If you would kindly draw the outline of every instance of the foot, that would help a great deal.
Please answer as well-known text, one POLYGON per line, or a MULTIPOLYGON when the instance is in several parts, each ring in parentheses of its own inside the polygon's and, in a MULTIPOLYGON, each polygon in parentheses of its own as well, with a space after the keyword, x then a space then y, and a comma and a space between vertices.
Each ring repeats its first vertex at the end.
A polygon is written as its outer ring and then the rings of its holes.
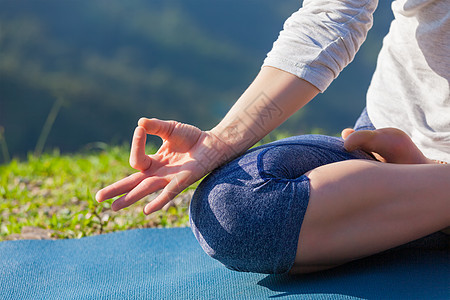
POLYGON ((385 128, 374 130, 363 130, 355 132, 353 129, 348 128, 343 130, 341 135, 345 141, 344 146, 347 151, 352 151, 359 149, 371 153, 380 161, 389 163, 408 164, 427 164, 436 163, 436 162, 424 156, 411 139, 405 132, 395 128, 385 128))

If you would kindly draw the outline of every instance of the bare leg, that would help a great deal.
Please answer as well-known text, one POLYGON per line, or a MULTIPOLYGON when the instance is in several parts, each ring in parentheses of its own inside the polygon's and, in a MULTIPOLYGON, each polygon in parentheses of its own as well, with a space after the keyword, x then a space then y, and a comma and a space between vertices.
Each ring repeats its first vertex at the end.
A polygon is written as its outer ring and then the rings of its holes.
POLYGON ((310 179, 311 190, 310 200, 299 237, 297 252, 294 266, 290 273, 302 273, 315 271, 332 267, 356 259, 371 255, 422 237, 442 229, 450 225, 450 198, 448 194, 448 184, 450 180, 450 166, 433 164, 415 165, 390 164, 363 160, 351 160, 318 167, 306 174, 310 179))

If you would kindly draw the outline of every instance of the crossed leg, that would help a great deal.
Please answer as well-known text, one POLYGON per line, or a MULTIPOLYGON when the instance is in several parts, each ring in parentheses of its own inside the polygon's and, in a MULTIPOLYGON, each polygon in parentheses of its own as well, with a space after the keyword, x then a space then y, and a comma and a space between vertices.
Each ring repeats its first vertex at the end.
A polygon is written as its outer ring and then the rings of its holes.
POLYGON ((360 160, 350 160, 322 166, 312 170, 306 174, 310 180, 310 199, 300 233, 295 261, 290 273, 307 273, 329 268, 360 258, 377 253, 422 237, 450 226, 450 199, 447 191, 450 180, 450 165, 438 165, 425 158, 410 140, 396 130, 384 130, 375 132, 358 133, 353 136, 343 135, 346 140, 346 147, 353 147, 376 153, 383 161, 405 163, 408 164, 397 164, 360 160), (385 145, 391 142, 396 143, 396 151, 391 151, 391 147, 385 145))

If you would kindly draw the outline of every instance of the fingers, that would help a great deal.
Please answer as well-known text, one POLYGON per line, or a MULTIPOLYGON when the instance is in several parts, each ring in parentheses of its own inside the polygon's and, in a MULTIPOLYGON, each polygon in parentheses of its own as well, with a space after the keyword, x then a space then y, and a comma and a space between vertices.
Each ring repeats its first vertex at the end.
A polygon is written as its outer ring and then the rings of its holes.
POLYGON ((145 174, 141 173, 135 173, 102 189, 96 193, 95 197, 97 202, 102 202, 108 199, 121 195, 130 191, 138 185, 146 176, 145 174))
POLYGON ((191 176, 189 172, 185 172, 179 174, 173 178, 160 194, 159 196, 149 203, 144 207, 144 214, 148 215, 154 212, 163 208, 165 204, 166 204, 174 198, 180 193, 188 186, 193 183, 192 180, 189 180, 191 176))
POLYGON ((177 122, 173 121, 165 121, 153 118, 151 119, 146 118, 142 118, 138 121, 138 125, 143 127, 145 130, 147 134, 157 135, 158 136, 165 140, 167 140, 170 136, 174 129, 177 122))
POLYGON ((344 140, 347 139, 348 136, 354 132, 355 132, 355 130, 351 128, 348 128, 344 129, 341 133, 341 135, 344 140))
POLYGON ((97 192, 96 199, 99 202, 121 195, 123 196, 114 201, 111 206, 113 211, 117 211, 133 204, 146 196, 159 190, 163 189, 160 195, 144 207, 144 213, 147 215, 160 209, 166 204, 180 193, 187 187, 194 182, 191 177, 190 172, 181 172, 168 183, 167 179, 160 177, 147 177, 148 175, 141 173, 136 173, 113 184, 97 192))
POLYGON ((117 211, 124 208, 129 206, 148 195, 161 189, 165 186, 167 182, 165 179, 152 177, 151 178, 147 178, 143 180, 136 186, 127 194, 121 197, 112 203, 111 207, 113 211, 117 211))
POLYGON ((144 127, 138 126, 134 132, 131 149, 130 154, 129 162, 131 167, 138 170, 143 171, 147 170, 151 166, 152 162, 151 158, 145 154, 146 136, 147 135, 146 131, 144 127))

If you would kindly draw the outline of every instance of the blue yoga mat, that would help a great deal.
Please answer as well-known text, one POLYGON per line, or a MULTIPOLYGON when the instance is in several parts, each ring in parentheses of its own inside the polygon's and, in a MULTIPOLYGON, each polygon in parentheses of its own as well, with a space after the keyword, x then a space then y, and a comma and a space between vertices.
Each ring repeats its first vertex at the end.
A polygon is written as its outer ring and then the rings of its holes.
POLYGON ((354 262, 332 270, 302 276, 270 275, 235 272, 227 269, 204 253, 188 227, 168 229, 141 229, 71 240, 39 240, 8 241, 0 243, 0 299, 228 299, 450 299, 450 270, 449 237, 443 234, 436 234, 415 242, 372 257, 354 262))

